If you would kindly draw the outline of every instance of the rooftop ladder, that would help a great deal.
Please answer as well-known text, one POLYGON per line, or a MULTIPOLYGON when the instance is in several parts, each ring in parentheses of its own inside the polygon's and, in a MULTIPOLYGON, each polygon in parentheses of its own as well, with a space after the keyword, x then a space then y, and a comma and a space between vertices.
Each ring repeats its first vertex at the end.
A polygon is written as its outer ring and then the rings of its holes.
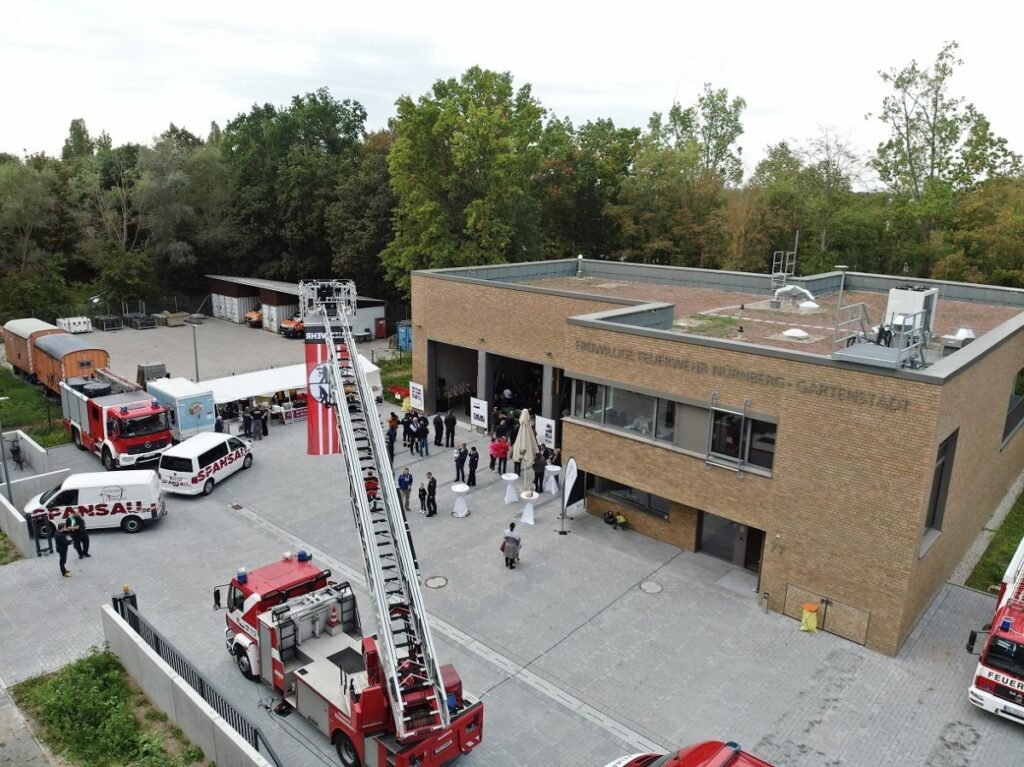
POLYGON ((397 740, 411 742, 448 727, 449 719, 445 691, 426 620, 426 610, 420 590, 418 570, 410 539, 409 528, 396 489, 373 394, 360 366, 347 315, 355 312, 355 289, 351 282, 339 281, 301 282, 300 294, 317 302, 317 318, 323 322, 328 337, 333 337, 332 330, 341 330, 342 344, 327 343, 331 375, 332 401, 349 479, 353 511, 363 550, 368 587, 375 606, 379 630, 377 643, 394 715, 397 740), (328 296, 333 287, 335 297, 342 296, 340 301, 328 296))

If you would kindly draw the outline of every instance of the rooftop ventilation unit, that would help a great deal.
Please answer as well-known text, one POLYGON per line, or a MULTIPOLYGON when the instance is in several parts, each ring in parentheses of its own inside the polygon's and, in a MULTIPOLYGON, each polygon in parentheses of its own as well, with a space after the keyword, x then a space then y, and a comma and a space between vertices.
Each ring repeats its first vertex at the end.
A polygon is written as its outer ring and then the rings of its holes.
POLYGON ((886 309, 882 324, 886 326, 893 326, 894 331, 898 331, 898 327, 911 326, 923 327, 931 336, 934 332, 934 319, 938 293, 937 288, 928 288, 924 286, 906 285, 901 285, 890 290, 886 309), (908 321, 910 317, 922 311, 925 313, 924 322, 914 323, 908 321))
POLYGON ((947 356, 969 344, 976 339, 976 335, 972 329, 964 327, 959 327, 954 334, 941 336, 939 339, 942 345, 943 351, 943 357, 947 356))

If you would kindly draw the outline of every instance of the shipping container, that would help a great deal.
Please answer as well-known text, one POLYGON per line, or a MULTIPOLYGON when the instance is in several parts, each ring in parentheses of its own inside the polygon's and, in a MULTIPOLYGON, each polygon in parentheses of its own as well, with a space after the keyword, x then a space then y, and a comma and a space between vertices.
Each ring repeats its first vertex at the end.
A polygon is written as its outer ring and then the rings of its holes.
POLYGON ((285 305, 274 305, 262 304, 263 320, 263 328, 271 332, 277 333, 280 327, 280 323, 284 320, 288 319, 299 311, 297 303, 285 305))
POLYGON ((217 293, 213 293, 211 298, 212 316, 221 319, 225 318, 225 296, 217 293))
POLYGON ((105 350, 100 349, 80 338, 66 333, 45 335, 35 342, 33 359, 36 379, 54 394, 60 394, 59 384, 62 379, 79 376, 90 377, 95 371, 109 366, 109 355, 105 350))
POLYGON ((225 296, 223 299, 223 319, 239 324, 245 324, 245 314, 250 311, 258 308, 258 298, 255 296, 247 296, 239 297, 225 296))
POLYGON ((56 333, 65 333, 59 327, 34 318, 12 319, 3 326, 3 337, 6 357, 17 373, 31 377, 35 375, 34 352, 34 347, 36 340, 44 336, 56 333))

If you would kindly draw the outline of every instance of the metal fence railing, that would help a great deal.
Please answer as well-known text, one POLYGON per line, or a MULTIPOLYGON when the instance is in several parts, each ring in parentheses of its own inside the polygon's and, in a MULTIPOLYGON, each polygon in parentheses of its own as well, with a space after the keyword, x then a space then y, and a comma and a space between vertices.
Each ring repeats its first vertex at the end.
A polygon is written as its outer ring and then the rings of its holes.
POLYGON ((209 681, 158 631, 138 612, 135 593, 114 596, 113 605, 115 610, 145 642, 183 679, 234 729, 255 749, 264 753, 273 764, 282 767, 282 763, 261 730, 233 706, 219 689, 209 681))

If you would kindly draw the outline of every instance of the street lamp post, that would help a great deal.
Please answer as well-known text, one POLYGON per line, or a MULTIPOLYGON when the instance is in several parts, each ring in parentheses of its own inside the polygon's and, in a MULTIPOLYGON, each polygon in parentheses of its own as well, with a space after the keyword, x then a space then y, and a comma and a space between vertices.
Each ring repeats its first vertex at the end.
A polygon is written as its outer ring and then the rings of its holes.
MULTIPOLYGON (((11 482, 4 452, 4 443, 2 422, 0 422, 0 467, 2 467, 4 477, 6 486, 6 493, 9 501, 13 504, 13 499, 11 487, 11 482)), ((4 396, 0 398, 0 403, 10 400, 9 397, 4 396)))
MULTIPOLYGON (((196 322, 190 322, 192 329, 194 355, 195 373, 195 382, 198 383, 199 379, 198 352, 196 330, 196 322)), ((199 307, 194 314, 200 314, 203 307, 210 298, 210 294, 208 294, 201 303, 199 307)))

